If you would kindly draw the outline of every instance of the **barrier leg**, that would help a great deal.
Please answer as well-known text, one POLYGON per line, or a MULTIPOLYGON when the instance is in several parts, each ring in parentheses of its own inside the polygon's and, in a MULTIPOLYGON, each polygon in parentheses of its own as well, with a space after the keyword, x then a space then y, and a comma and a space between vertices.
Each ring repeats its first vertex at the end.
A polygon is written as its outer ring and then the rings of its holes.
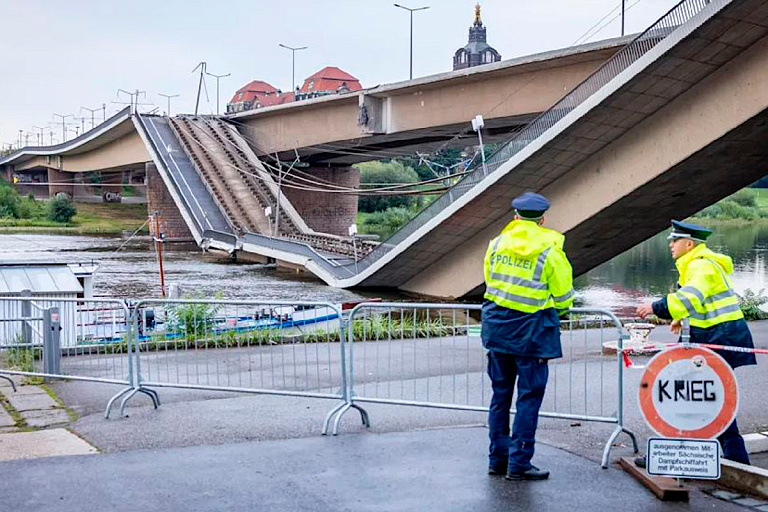
POLYGON ((116 394, 112 397, 110 399, 107 404, 105 411, 105 419, 109 419, 111 409, 114 403, 117 399, 134 389, 132 387, 128 387, 123 389, 116 394))
POLYGON ((638 446, 635 434, 622 426, 617 426, 609 438, 604 447, 601 466, 604 470, 608 467, 610 451, 613 444, 621 433, 626 433, 632 441, 634 453, 638 453, 638 446))
POLYGON ((366 428, 370 428, 370 424, 369 417, 367 411, 353 402, 348 402, 350 403, 346 403, 338 413, 334 422, 333 430, 331 435, 338 435, 338 430, 341 419, 346 412, 351 408, 355 408, 360 412, 361 416, 362 423, 366 428))
POLYGON ((331 420, 335 414, 339 412, 346 404, 345 401, 338 404, 326 415, 323 426, 321 434, 323 435, 327 435, 331 420))
POLYGON ((121 416, 125 418, 125 408, 128 401, 129 400, 138 393, 141 388, 135 387, 137 388, 132 388, 129 393, 125 396, 121 402, 120 411, 121 416))
POLYGON ((153 403, 155 409, 159 408, 160 402, 159 396, 156 391, 150 388, 139 387, 139 392, 143 393, 149 396, 153 403))
POLYGON ((4 375, 0 375, 0 379, 4 379, 8 381, 11 385, 13 389, 14 392, 17 392, 17 390, 15 382, 9 377, 4 375))

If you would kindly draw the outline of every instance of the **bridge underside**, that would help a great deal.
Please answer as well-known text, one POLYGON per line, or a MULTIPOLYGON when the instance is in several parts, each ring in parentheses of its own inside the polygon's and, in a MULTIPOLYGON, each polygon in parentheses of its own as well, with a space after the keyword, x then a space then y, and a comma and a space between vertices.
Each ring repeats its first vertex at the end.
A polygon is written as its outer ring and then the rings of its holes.
MULTIPOLYGON (((766 112, 768 104, 768 23, 741 25, 741 47, 718 43, 743 22, 733 16, 704 26, 700 33, 683 41, 671 54, 645 70, 496 182, 438 227, 398 256, 404 264, 376 274, 367 284, 395 283, 404 290, 428 295, 457 297, 479 293, 482 288, 482 260, 488 242, 512 219, 508 201, 525 190, 536 190, 548 196, 554 204, 546 219, 549 226, 566 234, 566 249, 578 276, 666 228, 670 218, 686 217, 768 174, 766 112)), ((755 8, 756 2, 738 2, 755 8)))

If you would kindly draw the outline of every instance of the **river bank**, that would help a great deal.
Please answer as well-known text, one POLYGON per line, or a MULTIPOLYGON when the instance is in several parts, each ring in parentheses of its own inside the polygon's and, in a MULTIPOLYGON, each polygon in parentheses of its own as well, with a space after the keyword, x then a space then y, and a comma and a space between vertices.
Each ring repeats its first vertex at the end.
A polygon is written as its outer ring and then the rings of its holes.
MULTIPOLYGON (((44 234, 82 235, 101 235, 112 234, 117 235, 127 232, 134 232, 147 221, 147 206, 143 204, 76 203, 77 212, 70 223, 59 223, 44 219, 32 219, 0 218, 0 233, 14 233, 21 234, 25 233, 44 234)), ((149 232, 145 226, 139 233, 149 232)))

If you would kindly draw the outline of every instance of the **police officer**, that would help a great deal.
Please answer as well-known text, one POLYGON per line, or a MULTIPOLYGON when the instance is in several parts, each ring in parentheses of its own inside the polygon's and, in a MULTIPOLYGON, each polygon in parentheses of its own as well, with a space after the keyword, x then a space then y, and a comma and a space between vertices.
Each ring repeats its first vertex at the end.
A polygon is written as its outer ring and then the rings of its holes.
POLYGON ((482 343, 488 351, 488 373, 492 383, 493 394, 489 414, 489 474, 502 475, 511 480, 540 480, 548 478, 549 473, 532 465, 538 416, 548 378, 548 360, 562 356, 558 310, 568 309, 573 302, 572 269, 563 250, 564 236, 556 231, 543 228, 544 214, 551 204, 546 198, 537 193, 525 193, 511 201, 516 217, 489 245, 484 262, 486 290, 482 314, 482 343), (516 380, 518 394, 513 429, 510 437, 510 411, 516 380))
MULTIPOLYGON (((683 318, 690 318, 690 342, 754 348, 752 337, 739 305, 739 301, 728 277, 733 271, 733 263, 729 256, 714 252, 707 247, 705 241, 712 234, 711 230, 695 224, 671 220, 672 231, 669 236, 671 253, 679 273, 679 289, 651 304, 637 307, 637 315, 644 318, 652 313, 661 318, 673 320, 670 330, 677 335, 681 332, 683 318)), ((718 438, 725 458, 749 465, 749 459, 743 439, 740 434, 735 420, 718 438)), ((733 368, 757 364, 754 353, 726 351, 717 351, 733 368)), ((643 466, 641 458, 638 463, 643 466)))

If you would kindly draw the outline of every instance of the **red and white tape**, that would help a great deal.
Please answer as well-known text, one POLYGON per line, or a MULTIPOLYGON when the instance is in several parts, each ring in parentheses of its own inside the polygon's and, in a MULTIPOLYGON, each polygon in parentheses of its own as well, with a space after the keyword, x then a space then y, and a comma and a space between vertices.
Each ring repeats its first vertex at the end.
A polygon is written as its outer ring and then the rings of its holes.
POLYGON ((701 343, 679 343, 648 343, 641 346, 627 347, 622 349, 622 358, 626 368, 643 369, 646 365, 638 365, 632 362, 629 356, 630 353, 636 351, 645 351, 657 349, 664 349, 669 347, 682 345, 684 346, 706 348, 716 350, 735 352, 761 354, 768 355, 768 349, 752 348, 719 345, 715 344, 701 343))

